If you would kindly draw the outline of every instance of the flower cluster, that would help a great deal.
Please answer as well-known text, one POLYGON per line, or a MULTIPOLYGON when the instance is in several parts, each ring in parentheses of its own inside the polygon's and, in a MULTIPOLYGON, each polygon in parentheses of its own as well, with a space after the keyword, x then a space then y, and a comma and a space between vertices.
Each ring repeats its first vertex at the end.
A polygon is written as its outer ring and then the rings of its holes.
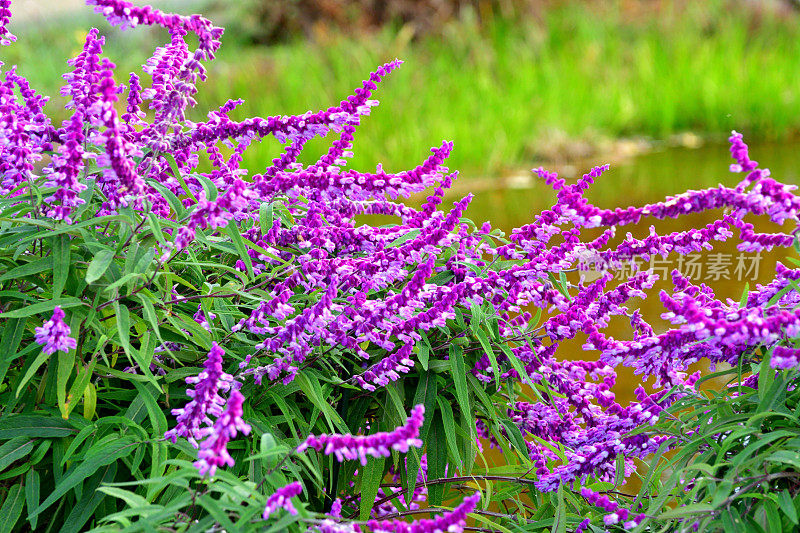
POLYGON ((355 436, 347 434, 324 434, 317 436, 311 434, 297 449, 298 454, 310 448, 320 451, 327 455, 334 454, 339 461, 359 459, 362 465, 367 465, 367 456, 380 457, 389 457, 393 449, 402 453, 407 452, 411 446, 422 447, 422 442, 418 437, 420 428, 424 420, 424 406, 418 404, 412 410, 405 424, 389 432, 381 432, 369 435, 363 435, 355 436))
MULTIPOLYGON (((607 512, 603 519, 605 526, 611 526, 621 523, 625 529, 633 529, 645 518, 645 514, 639 514, 634 517, 630 517, 630 513, 627 509, 621 508, 616 502, 612 501, 605 495, 597 493, 587 488, 583 487, 581 490, 581 494, 589 503, 598 507, 607 512)), ((589 521, 584 521, 579 526, 579 531, 583 531, 588 525, 589 521)))
POLYGON ((265 520, 280 509, 284 509, 292 515, 297 515, 298 511, 291 502, 291 498, 300 495, 303 490, 302 484, 296 481, 278 489, 268 498, 262 517, 265 520))
POLYGON ((71 332, 70 329, 64 321, 65 313, 59 306, 55 306, 51 319, 44 323, 43 326, 35 328, 35 341, 40 345, 44 346, 43 351, 48 354, 52 354, 58 351, 62 351, 66 353, 77 347, 77 340, 69 336, 71 332))
MULTIPOLYGON (((171 413, 177 417, 178 425, 166 433, 165 437, 176 443, 179 436, 185 437, 197 448, 197 441, 205 438, 210 435, 212 439, 220 439, 217 424, 213 423, 209 415, 219 417, 219 419, 228 418, 228 421, 222 424, 221 428, 236 427, 245 434, 244 427, 238 420, 241 413, 237 414, 233 413, 223 414, 226 401, 219 393, 232 389, 233 377, 222 370, 224 351, 215 341, 204 364, 205 371, 199 375, 185 378, 188 385, 194 385, 194 389, 187 389, 186 393, 192 400, 182 408, 173 409, 171 413)), ((234 388, 231 398, 242 397, 234 388)), ((241 403, 236 410, 241 411, 241 403)))
POLYGON ((423 519, 410 523, 397 520, 369 520, 367 525, 373 533, 434 533, 439 532, 460 533, 464 531, 467 515, 474 510, 480 500, 481 494, 477 493, 467 497, 452 511, 431 519, 423 519))

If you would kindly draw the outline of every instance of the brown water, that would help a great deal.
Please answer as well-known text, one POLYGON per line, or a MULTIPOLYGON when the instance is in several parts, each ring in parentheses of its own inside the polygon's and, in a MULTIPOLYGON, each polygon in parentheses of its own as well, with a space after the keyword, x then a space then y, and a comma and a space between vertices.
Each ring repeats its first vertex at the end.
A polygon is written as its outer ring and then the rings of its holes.
MULTIPOLYGON (((670 195, 719 185, 733 186, 744 176, 727 171, 731 161, 727 145, 711 145, 698 148, 667 148, 631 158, 613 167, 600 178, 587 194, 590 201, 601 208, 625 207, 660 201, 670 195)), ((663 309, 657 293, 662 289, 670 290, 672 285, 664 274, 676 267, 696 283, 707 283, 720 299, 732 298, 738 301, 747 282, 752 289, 759 283, 767 283, 773 278, 777 260, 789 265, 785 258, 798 256, 793 249, 775 250, 758 255, 736 251, 738 232, 734 231, 734 237, 723 243, 714 242, 714 250, 700 252, 688 262, 680 263, 678 256, 673 254, 664 261, 657 257, 650 266, 663 277, 649 293, 646 300, 635 299, 629 302, 629 309, 639 308, 657 332, 666 330, 668 324, 659 317, 663 309)), ((470 180, 466 177, 458 186, 458 192, 471 191, 476 195, 466 215, 479 224, 486 220, 507 232, 514 228, 532 221, 537 213, 551 206, 555 198, 553 191, 540 181, 521 176, 508 180, 470 180)), ((774 178, 785 183, 800 184, 799 144, 757 144, 750 147, 751 157, 770 169, 774 178)), ((646 235, 652 223, 660 234, 702 226, 722 216, 720 210, 663 221, 647 220, 637 225, 618 228, 616 243, 629 231, 636 236, 646 235)), ((643 382, 627 368, 619 368, 618 384, 615 388, 618 400, 624 405, 633 398, 633 390, 643 382)), ((595 359, 599 354, 582 350, 583 337, 561 345, 558 354, 561 358, 579 359, 595 359)), ((607 333, 618 339, 630 339, 632 334, 626 319, 617 316, 611 320, 607 333)), ((780 228, 762 217, 751 217, 757 231, 776 231, 780 228)), ((566 169, 578 175, 570 183, 589 168, 566 169)), ((789 231, 793 228, 787 223, 782 230, 789 231)), ((698 365, 693 368, 708 368, 698 365)))

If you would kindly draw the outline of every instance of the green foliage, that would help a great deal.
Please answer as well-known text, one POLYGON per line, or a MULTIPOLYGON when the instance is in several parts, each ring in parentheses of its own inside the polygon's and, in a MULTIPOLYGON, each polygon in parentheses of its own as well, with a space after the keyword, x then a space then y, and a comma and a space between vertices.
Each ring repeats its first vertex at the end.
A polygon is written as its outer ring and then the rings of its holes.
POLYGON ((768 358, 714 373, 701 379, 708 386, 677 401, 652 429, 665 435, 674 452, 656 456, 642 481, 641 489, 636 497, 622 499, 632 508, 640 503, 647 518, 636 531, 692 531, 696 524, 701 531, 756 531, 777 532, 794 530, 797 526, 800 507, 800 418, 796 415, 800 399, 800 371, 790 370, 777 372, 769 367, 768 358), (742 372, 758 374, 758 389, 741 384, 742 372))

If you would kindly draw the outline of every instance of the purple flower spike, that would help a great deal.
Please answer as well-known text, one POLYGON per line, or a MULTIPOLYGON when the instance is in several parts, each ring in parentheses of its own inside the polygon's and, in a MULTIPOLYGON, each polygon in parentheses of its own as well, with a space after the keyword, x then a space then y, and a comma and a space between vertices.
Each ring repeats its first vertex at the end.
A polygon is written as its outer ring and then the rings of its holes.
POLYGON ((186 383, 195 385, 194 389, 187 389, 187 395, 193 399, 183 408, 172 410, 172 414, 177 416, 178 425, 165 433, 165 438, 175 443, 179 435, 185 437, 197 448, 197 441, 213 433, 214 429, 209 415, 222 417, 225 401, 219 394, 220 390, 228 391, 231 387, 232 376, 223 372, 222 365, 223 350, 213 341, 211 350, 204 365, 205 369, 200 375, 186 378, 186 383))
POLYGON ((797 368, 800 368, 800 349, 778 346, 773 350, 770 362, 770 366, 775 369, 781 370, 797 368))
POLYGON ((318 451, 324 451, 325 455, 335 454, 339 461, 359 459, 362 465, 367 465, 367 455, 375 457, 389 457, 392 449, 404 453, 408 451, 411 446, 422 447, 422 442, 418 437, 420 428, 424 420, 424 406, 420 404, 414 407, 405 425, 401 426, 390 432, 382 432, 364 436, 365 435, 354 436, 350 434, 323 434, 319 436, 311 435, 297 448, 298 454, 308 448, 312 448, 318 451))
POLYGON ((44 323, 42 327, 35 328, 35 341, 39 344, 44 346, 43 351, 48 354, 52 354, 59 350, 68 353, 70 349, 75 349, 77 346, 77 341, 73 338, 69 337, 70 333, 70 329, 63 320, 65 315, 62 309, 57 305, 50 320, 44 323))
POLYGON ((194 465, 202 476, 207 473, 212 477, 215 473, 217 468, 224 465, 233 466, 235 462, 227 450, 227 443, 234 438, 240 432, 245 435, 249 434, 251 427, 242 420, 244 397, 239 391, 234 389, 231 393, 224 412, 216 421, 210 435, 201 443, 198 458, 194 465))
POLYGON ((0 45, 8 45, 15 41, 16 37, 8 31, 6 27, 10 21, 11 15, 10 4, 10 0, 0 0, 0 45))
POLYGON ((464 531, 467 515, 474 510, 480 499, 480 492, 474 494, 464 499, 462 503, 450 512, 431 519, 423 519, 410 523, 398 520, 388 520, 384 521, 370 520, 367 524, 373 533, 434 533, 438 532, 459 533, 464 531))
POLYGON ((295 481, 279 489, 268 498, 262 517, 265 520, 279 509, 284 509, 292 515, 297 515, 298 512, 291 502, 291 498, 300 495, 302 492, 303 488, 300 482, 295 481))

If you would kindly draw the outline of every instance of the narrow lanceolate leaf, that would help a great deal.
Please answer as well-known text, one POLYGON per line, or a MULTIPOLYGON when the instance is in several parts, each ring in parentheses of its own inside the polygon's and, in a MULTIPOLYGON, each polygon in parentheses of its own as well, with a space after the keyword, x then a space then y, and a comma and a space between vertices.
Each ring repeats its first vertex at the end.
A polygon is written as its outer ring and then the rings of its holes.
POLYGON ((385 463, 385 458, 369 457, 367 464, 363 469, 361 487, 360 521, 368 519, 380 485, 383 475, 385 463))
POLYGON ((785 516, 796 526, 800 523, 796 509, 792 500, 793 499, 786 488, 782 492, 778 493, 778 505, 785 516))
POLYGON ((482 329, 475 327, 474 333, 484 351, 489 359, 492 366, 493 375, 496 389, 500 389, 500 385, 499 378, 501 373, 499 367, 497 360, 492 347, 491 346, 487 335, 482 329))
POLYGON ((451 366, 452 377, 454 382, 456 394, 456 398, 462 413, 466 417, 471 417, 471 411, 467 386, 466 369, 463 357, 463 351, 461 346, 452 343, 449 348, 449 358, 451 366))
POLYGON ((16 523, 21 516, 24 505, 25 499, 23 487, 20 483, 13 486, 9 489, 4 502, 0 510, 0 533, 9 533, 13 530, 16 523))
POLYGON ((0 319, 28 317, 34 315, 51 313, 57 305, 63 309, 84 305, 86 304, 77 298, 71 297, 65 298, 59 298, 44 302, 41 302, 18 309, 0 314, 0 319))
POLYGON ((105 273, 111 264, 114 258, 114 250, 103 249, 96 254, 90 263, 85 276, 85 280, 87 283, 91 283, 101 278, 105 273))
POLYGON ((79 463, 74 464, 65 474, 57 484, 53 491, 48 496, 28 517, 32 517, 40 514, 65 494, 99 469, 133 453, 139 443, 130 437, 123 437, 116 441, 96 449, 92 449, 90 453, 79 463))
POLYGON ((104 498, 107 498, 106 494, 99 490, 101 483, 110 483, 114 481, 116 474, 117 467, 114 462, 102 468, 89 478, 83 487, 82 497, 71 509, 58 533, 77 533, 85 529, 84 527, 104 498))
POLYGON ((126 306, 122 305, 121 306, 118 301, 113 303, 117 324, 117 328, 120 338, 120 343, 128 356, 133 360, 133 349, 130 343, 130 314, 126 306))
MULTIPOLYGON (((29 513, 38 506, 40 497, 40 477, 38 471, 31 467, 28 471, 25 477, 25 496, 27 511, 29 513)), ((38 521, 38 518, 32 518, 29 523, 32 529, 35 529, 38 521)))
POLYGON ((9 367, 11 362, 17 355, 17 350, 21 342, 25 329, 27 319, 23 318, 21 319, 11 319, 7 321, 0 339, 0 382, 1 384, 9 367))
POLYGON ((3 417, 0 421, 0 439, 8 439, 20 436, 40 438, 57 437, 63 437, 77 433, 76 429, 66 421, 58 417, 43 415, 10 415, 3 417))
POLYGON ((235 247, 238 253, 240 258, 244 263, 246 267, 248 276, 251 280, 254 276, 252 260, 247 252, 247 247, 243 238, 240 233, 234 219, 226 226, 225 231, 231 238, 231 240, 235 247))
MULTIPOLYGON (((420 380, 418 384, 413 403, 415 405, 423 404, 425 408, 425 418, 423 424, 420 429, 419 437, 425 447, 428 440, 429 431, 436 412, 437 385, 435 372, 427 371, 420 376, 420 380)), ((414 447, 412 447, 409 452, 407 459, 408 470, 406 480, 407 485, 404 488, 406 504, 410 504, 420 467, 421 457, 421 451, 414 447)))
POLYGON ((33 449, 35 441, 29 437, 23 437, 21 436, 13 438, 0 446, 0 471, 4 470, 8 466, 15 461, 25 456, 33 449))
POLYGON ((53 261, 52 257, 47 257, 35 261, 29 262, 14 268, 0 275, 0 281, 5 281, 11 279, 16 279, 53 269, 53 261))
POLYGON ((560 484, 557 493, 557 507, 553 525, 551 529, 551 533, 566 533, 566 509, 564 497, 564 484, 560 484))
POLYGON ((463 357, 463 351, 461 346, 455 344, 451 344, 449 349, 452 377, 455 385, 456 393, 456 397, 461 413, 461 417, 462 427, 469 436, 463 440, 464 446, 462 457, 466 470, 470 472, 474 458, 473 445, 477 436, 470 402, 467 384, 467 372, 463 357))
POLYGON ((69 409, 67 405, 67 383, 72 374, 73 369, 75 366, 75 350, 70 350, 66 353, 59 350, 57 354, 57 397, 58 405, 64 419, 68 419, 69 415, 69 409))
MULTIPOLYGON (((427 442, 428 480, 435 480, 444 478, 447 460, 446 437, 441 415, 437 413, 432 424, 427 442)), ((443 498, 445 485, 441 484, 436 484, 428 486, 429 501, 430 505, 434 506, 441 505, 443 498)))
POLYGON ((52 238, 53 266, 53 298, 60 297, 66 283, 70 264, 70 246, 68 236, 62 234, 52 238))
POLYGON ((458 464, 460 468, 463 468, 463 462, 458 452, 458 447, 455 428, 455 422, 452 410, 452 408, 448 402, 439 397, 437 400, 438 407, 442 417, 445 435, 446 435, 447 445, 451 460, 454 464, 458 464))

